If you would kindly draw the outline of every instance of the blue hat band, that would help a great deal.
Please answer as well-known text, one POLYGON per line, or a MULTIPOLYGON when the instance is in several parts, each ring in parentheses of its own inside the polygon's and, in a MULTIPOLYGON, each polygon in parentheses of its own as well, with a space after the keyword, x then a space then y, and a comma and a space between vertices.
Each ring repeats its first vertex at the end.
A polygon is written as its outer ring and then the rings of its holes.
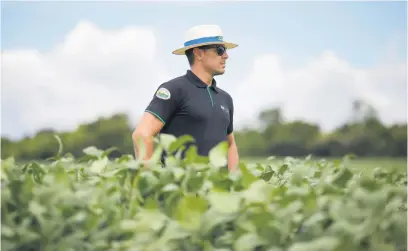
POLYGON ((221 36, 214 36, 210 37, 204 37, 188 41, 184 43, 184 45, 185 47, 194 45, 199 44, 213 42, 223 42, 223 37, 221 36))

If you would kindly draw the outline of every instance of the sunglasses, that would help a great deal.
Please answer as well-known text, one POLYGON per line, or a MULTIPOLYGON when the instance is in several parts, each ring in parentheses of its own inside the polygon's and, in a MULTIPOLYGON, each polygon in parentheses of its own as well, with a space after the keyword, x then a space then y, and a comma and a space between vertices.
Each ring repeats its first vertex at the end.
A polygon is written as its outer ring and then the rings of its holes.
POLYGON ((225 46, 221 45, 206 45, 201 47, 200 48, 200 49, 205 50, 212 49, 216 49, 216 52, 218 56, 222 56, 226 51, 226 50, 225 46))

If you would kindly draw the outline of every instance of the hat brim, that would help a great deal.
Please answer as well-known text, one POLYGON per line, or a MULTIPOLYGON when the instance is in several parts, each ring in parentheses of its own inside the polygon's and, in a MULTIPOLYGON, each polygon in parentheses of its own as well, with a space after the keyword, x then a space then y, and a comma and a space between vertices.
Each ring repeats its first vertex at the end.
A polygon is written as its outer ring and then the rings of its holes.
POLYGON ((229 42, 207 42, 209 43, 204 43, 192 45, 191 46, 183 47, 173 51, 172 53, 176 55, 185 55, 186 50, 197 47, 205 45, 217 44, 221 44, 223 45, 228 49, 232 49, 238 46, 239 45, 229 42))

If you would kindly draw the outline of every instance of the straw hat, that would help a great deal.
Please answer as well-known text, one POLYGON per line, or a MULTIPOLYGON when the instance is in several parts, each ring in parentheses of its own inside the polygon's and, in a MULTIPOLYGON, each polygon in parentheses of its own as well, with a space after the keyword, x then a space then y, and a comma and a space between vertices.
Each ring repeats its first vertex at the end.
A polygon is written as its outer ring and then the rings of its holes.
POLYGON ((171 52, 176 55, 185 55, 185 51, 192 48, 204 45, 215 44, 223 44, 227 49, 231 49, 237 47, 238 45, 233 43, 224 41, 223 38, 223 34, 221 28, 217 25, 199 25, 191 28, 186 31, 185 34, 184 47, 178 49, 171 52))

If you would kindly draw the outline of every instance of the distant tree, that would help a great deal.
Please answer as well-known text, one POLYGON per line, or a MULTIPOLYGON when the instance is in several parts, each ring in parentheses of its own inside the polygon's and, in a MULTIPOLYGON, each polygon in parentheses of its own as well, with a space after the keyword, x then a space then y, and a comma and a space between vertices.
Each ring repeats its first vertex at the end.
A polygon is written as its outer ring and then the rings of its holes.
POLYGON ((378 112, 373 105, 362 99, 357 99, 352 102, 352 121, 355 123, 361 123, 361 122, 373 119, 377 119, 378 115, 378 112))
POLYGON ((283 123, 284 123, 284 118, 282 112, 280 108, 272 108, 270 109, 264 110, 260 112, 258 118, 264 127, 266 127, 270 125, 279 125, 283 123))

